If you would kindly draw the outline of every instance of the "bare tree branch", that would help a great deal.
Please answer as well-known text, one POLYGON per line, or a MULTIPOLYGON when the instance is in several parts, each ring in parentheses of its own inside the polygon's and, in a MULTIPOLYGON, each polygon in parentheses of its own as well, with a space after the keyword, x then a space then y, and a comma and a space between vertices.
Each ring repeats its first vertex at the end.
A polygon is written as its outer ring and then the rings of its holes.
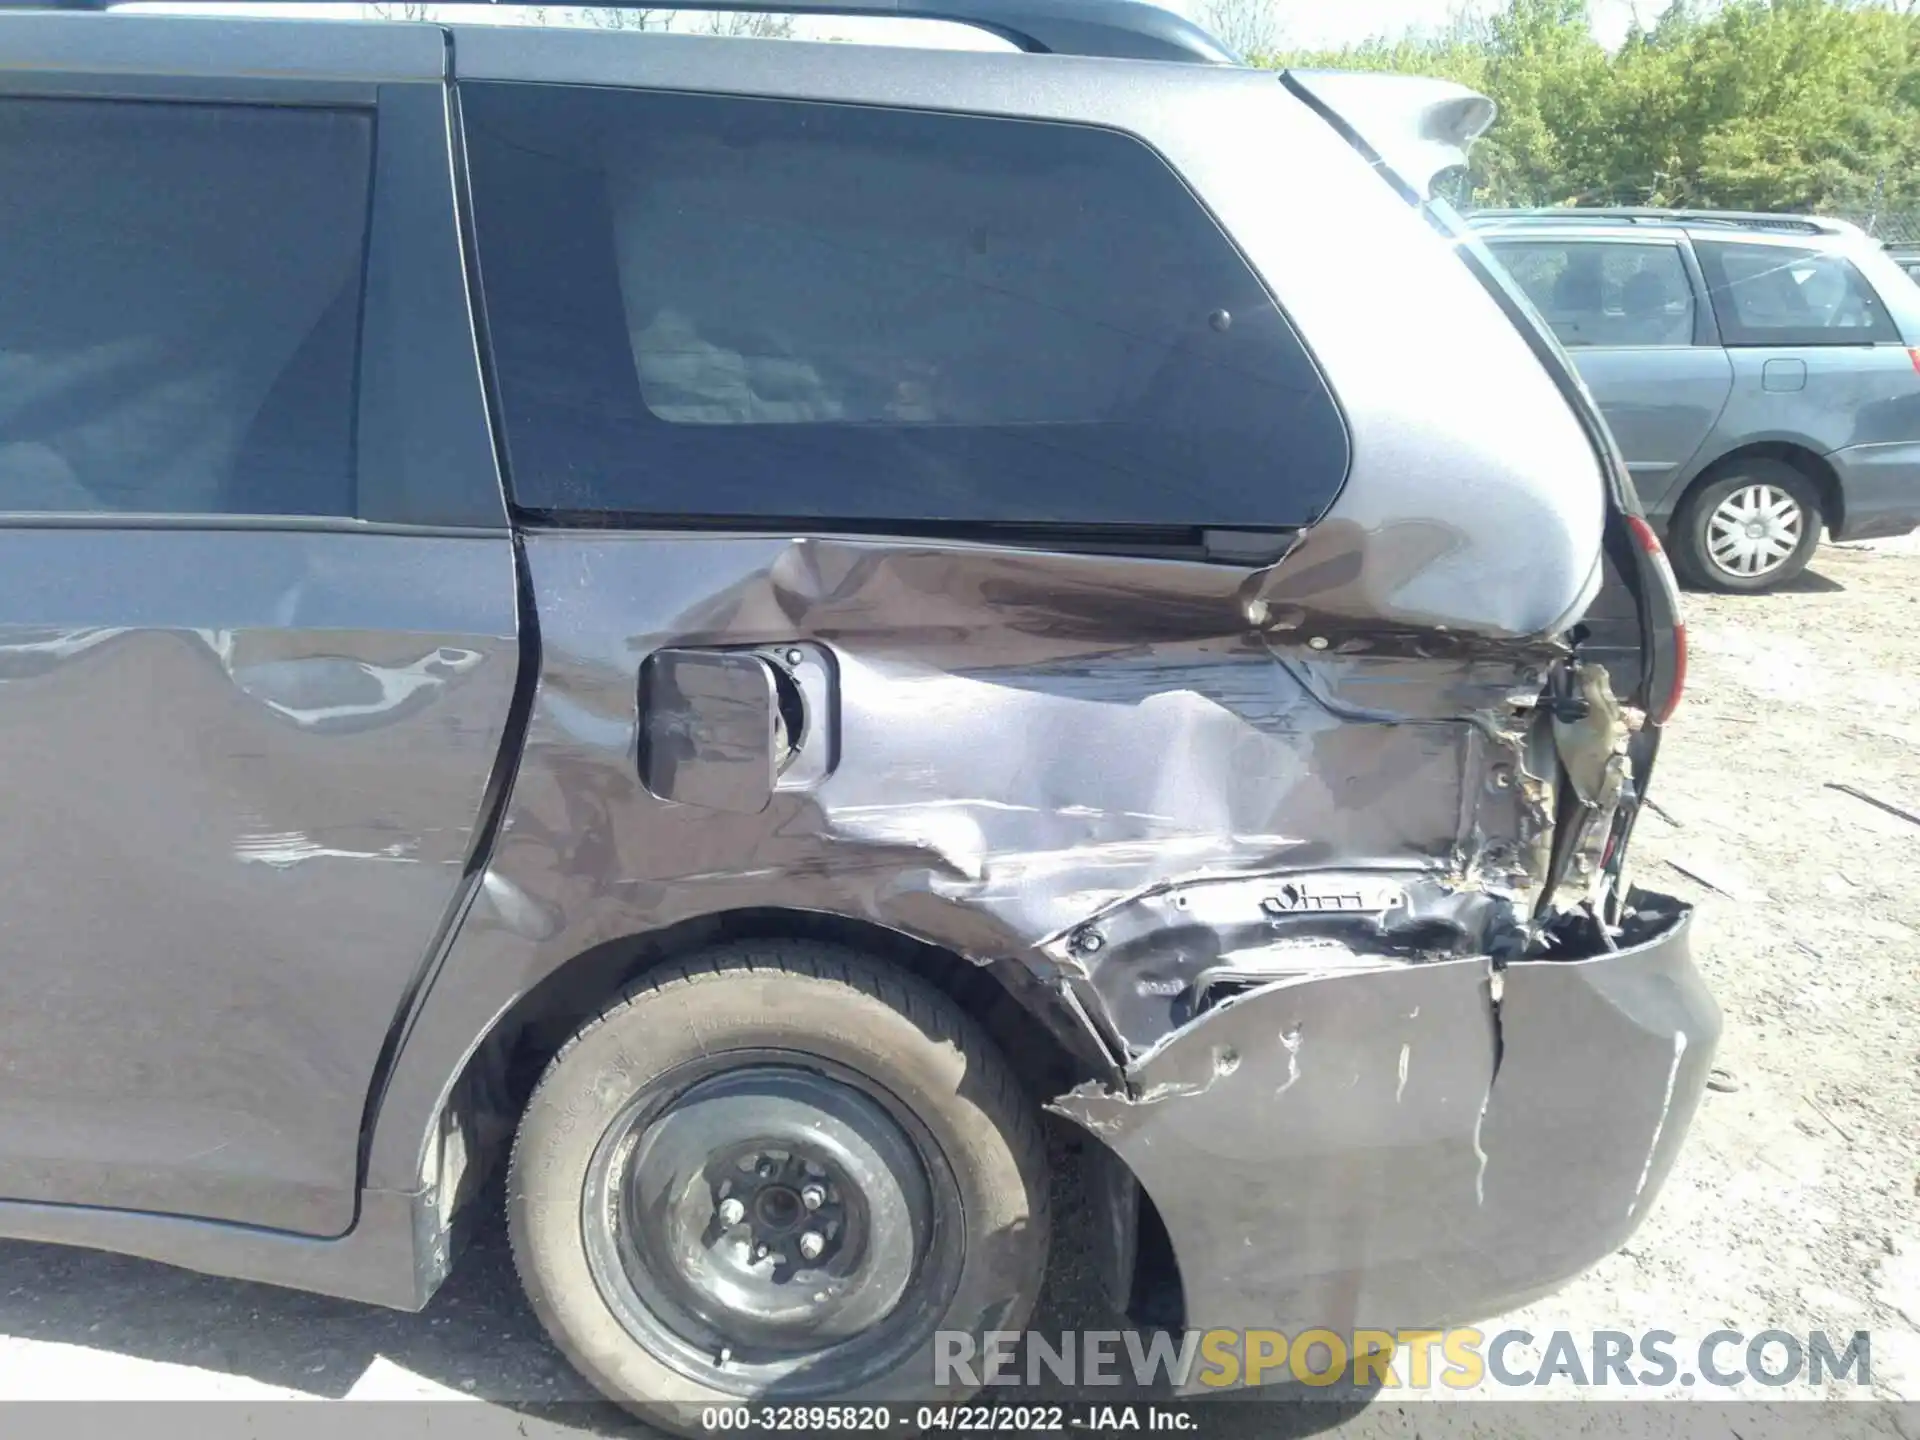
POLYGON ((1243 56, 1252 57, 1270 54, 1279 48, 1283 37, 1283 28, 1278 18, 1273 0, 1201 0, 1196 17, 1199 23, 1232 50, 1243 56))

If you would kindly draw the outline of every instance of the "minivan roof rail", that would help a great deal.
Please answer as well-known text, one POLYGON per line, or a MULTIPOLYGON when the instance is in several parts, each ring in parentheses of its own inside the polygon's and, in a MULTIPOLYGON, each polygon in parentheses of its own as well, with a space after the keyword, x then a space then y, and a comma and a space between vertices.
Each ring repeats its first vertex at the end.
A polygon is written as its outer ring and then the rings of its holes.
MULTIPOLYGON (((1239 58, 1203 28, 1146 0, 586 0, 585 9, 672 9, 895 18, 954 22, 996 33, 1027 51, 1068 55, 1223 64, 1240 64, 1239 58)), ((0 10, 107 11, 116 0, 0 0, 0 10)), ((233 0, 235 7, 255 12, 264 4, 302 5, 307 0, 233 0)), ((503 0, 453 0, 457 3, 496 4, 503 0)))
POLYGON ((1662 225, 1713 225, 1792 234, 1845 234, 1852 228, 1844 222, 1808 215, 1647 207, 1589 207, 1567 206, 1524 209, 1488 209, 1474 212, 1470 220, 1552 224, 1608 223, 1662 225))

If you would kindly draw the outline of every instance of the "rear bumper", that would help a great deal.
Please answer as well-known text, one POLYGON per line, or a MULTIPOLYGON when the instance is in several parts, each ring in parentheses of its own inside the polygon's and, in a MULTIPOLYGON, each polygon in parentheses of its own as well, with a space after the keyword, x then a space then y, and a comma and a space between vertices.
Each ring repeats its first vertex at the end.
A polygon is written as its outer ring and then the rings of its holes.
POLYGON ((1858 540, 1901 535, 1920 527, 1920 441, 1852 446, 1828 455, 1839 478, 1843 504, 1842 523, 1833 529, 1834 540, 1858 540))
POLYGON ((1209 1012, 1134 1066, 1130 1097, 1085 1086, 1055 1104, 1124 1158, 1164 1219, 1180 1265, 1188 1329, 1414 1329, 1485 1319, 1545 1294, 1621 1245, 1645 1215, 1674 1160, 1698 1103, 1722 1022, 1688 954, 1689 912, 1675 901, 1641 895, 1662 917, 1651 940, 1592 960, 1516 962, 1503 970, 1497 1003, 1485 960, 1460 960, 1281 983, 1209 1012))

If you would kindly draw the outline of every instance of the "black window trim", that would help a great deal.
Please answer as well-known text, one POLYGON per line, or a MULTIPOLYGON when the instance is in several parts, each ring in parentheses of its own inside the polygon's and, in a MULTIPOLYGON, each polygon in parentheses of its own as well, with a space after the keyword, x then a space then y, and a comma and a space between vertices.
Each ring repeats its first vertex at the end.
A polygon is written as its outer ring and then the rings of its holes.
POLYGON ((585 530, 717 533, 764 536, 840 537, 954 543, 1077 554, 1158 558, 1263 568, 1279 560, 1313 521, 1268 528, 1236 528, 1125 523, 1017 522, 822 517, 815 515, 707 515, 639 510, 574 510, 513 505, 515 531, 530 533, 565 533, 585 530))
POLYGON ((381 84, 376 91, 366 257, 362 277, 363 316, 379 291, 403 297, 389 312, 363 324, 355 391, 356 516, 367 523, 400 525, 409 532, 496 533, 510 523, 504 474, 506 453, 496 422, 498 412, 471 240, 471 217, 455 90, 443 83, 406 80, 381 84), (444 474, 421 506, 399 479, 408 472, 406 446, 424 441, 437 452, 444 474), (367 440, 364 428, 369 409, 384 402, 398 409, 402 434, 387 433, 378 446, 367 440), (370 355, 400 357, 384 386, 363 379, 370 355))

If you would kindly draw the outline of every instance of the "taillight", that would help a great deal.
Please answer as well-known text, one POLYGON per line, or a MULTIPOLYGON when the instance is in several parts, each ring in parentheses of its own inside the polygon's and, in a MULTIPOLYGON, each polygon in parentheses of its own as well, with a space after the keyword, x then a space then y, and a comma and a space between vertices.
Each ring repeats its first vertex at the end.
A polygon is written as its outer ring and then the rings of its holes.
POLYGON ((1627 515, 1625 520, 1644 553, 1649 557, 1664 594, 1663 598, 1670 616, 1673 654, 1671 676, 1665 679, 1663 694, 1650 697, 1651 720, 1655 724, 1664 724, 1677 709, 1683 696, 1688 664, 1688 645, 1678 586, 1671 565, 1657 536, 1645 519, 1636 515, 1627 515))

